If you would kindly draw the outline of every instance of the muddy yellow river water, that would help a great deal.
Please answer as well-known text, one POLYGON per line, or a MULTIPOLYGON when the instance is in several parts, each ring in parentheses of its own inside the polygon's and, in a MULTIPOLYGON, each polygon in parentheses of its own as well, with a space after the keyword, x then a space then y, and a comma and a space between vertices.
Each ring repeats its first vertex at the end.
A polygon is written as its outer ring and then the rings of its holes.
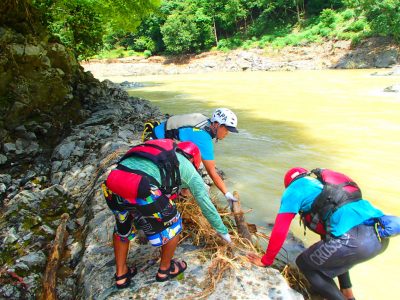
MULTIPOLYGON (((130 94, 151 100, 165 113, 175 114, 193 112, 201 112, 209 115, 216 107, 228 107, 238 114, 240 134, 231 134, 224 140, 216 144, 216 165, 226 172, 228 189, 239 191, 243 206, 254 209, 247 216, 248 220, 259 225, 273 222, 279 206, 280 196, 283 190, 283 176, 288 168, 299 165, 308 168, 322 167, 329 168, 345 173, 354 179, 362 189, 364 197, 388 214, 400 214, 400 94, 382 92, 385 87, 400 83, 400 77, 370 76, 375 70, 328 70, 324 71, 218 73, 187 75, 124 77, 108 78, 115 82, 129 81, 145 83, 145 87, 131 90, 130 94)), ((356 299, 397 299, 398 287, 397 275, 400 267, 400 237, 392 239, 387 251, 377 258, 353 268, 351 272, 356 299)), ((291 229, 307 246, 318 238, 310 232, 304 237, 298 222, 293 222, 291 229)))

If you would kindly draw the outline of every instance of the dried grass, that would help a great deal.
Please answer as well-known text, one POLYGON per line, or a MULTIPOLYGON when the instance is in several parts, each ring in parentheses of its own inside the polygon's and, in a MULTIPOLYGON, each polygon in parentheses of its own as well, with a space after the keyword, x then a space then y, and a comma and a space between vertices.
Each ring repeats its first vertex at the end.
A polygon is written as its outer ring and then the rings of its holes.
MULTIPOLYGON (((232 245, 228 245, 217 235, 201 212, 201 210, 192 197, 181 198, 177 202, 177 206, 182 216, 184 227, 181 242, 190 237, 195 245, 203 247, 197 253, 198 256, 210 262, 205 279, 202 283, 203 291, 192 296, 192 299, 205 299, 215 291, 218 283, 224 277, 234 276, 234 271, 245 268, 249 268, 250 266, 246 257, 246 252, 255 252, 263 255, 263 251, 260 244, 269 240, 269 238, 266 234, 259 232, 253 233, 253 245, 249 241, 239 236, 235 225, 231 218, 233 214, 228 212, 227 208, 223 208, 216 206, 230 232, 232 239, 232 245)), ((292 266, 286 265, 281 272, 288 282, 290 286, 310 299, 308 288, 308 284, 304 277, 300 274, 297 268, 292 266)), ((254 224, 252 231, 254 232, 254 224)))

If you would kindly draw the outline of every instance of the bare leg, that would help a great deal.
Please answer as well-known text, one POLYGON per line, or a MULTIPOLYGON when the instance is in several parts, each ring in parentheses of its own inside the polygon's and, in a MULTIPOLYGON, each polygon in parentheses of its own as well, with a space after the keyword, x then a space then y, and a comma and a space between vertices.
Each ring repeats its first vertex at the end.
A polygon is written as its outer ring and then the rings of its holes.
MULTIPOLYGON (((114 234, 113 237, 114 250, 116 266, 116 274, 117 276, 121 276, 127 273, 128 272, 128 268, 126 262, 128 252, 129 248, 129 242, 122 242, 118 236, 114 234)), ((123 284, 127 279, 126 278, 120 280, 115 283, 119 284, 123 284)))
MULTIPOLYGON (((161 248, 161 256, 160 269, 162 270, 166 270, 170 269, 171 264, 171 260, 173 257, 177 246, 179 241, 179 235, 177 235, 170 240, 169 240, 167 244, 163 245, 161 248)), ((162 278, 162 277, 166 277, 168 275, 158 273, 158 276, 162 278)), ((174 272, 178 272, 177 268, 175 269, 176 271, 174 272)))
POLYGON ((339 286, 340 286, 340 290, 344 296, 347 300, 355 299, 354 294, 353 296, 352 286, 350 278, 349 271, 347 271, 347 272, 338 276, 339 286))
POLYGON ((355 299, 354 294, 353 296, 352 288, 349 288, 345 289, 341 289, 341 291, 345 298, 346 299, 348 300, 355 299))

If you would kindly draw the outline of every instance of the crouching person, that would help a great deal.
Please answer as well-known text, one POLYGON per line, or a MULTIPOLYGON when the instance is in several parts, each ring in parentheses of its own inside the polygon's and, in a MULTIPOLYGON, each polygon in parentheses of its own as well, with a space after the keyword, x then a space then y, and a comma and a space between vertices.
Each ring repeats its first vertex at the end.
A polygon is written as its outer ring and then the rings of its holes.
POLYGON ((284 179, 285 191, 281 199, 280 209, 276 219, 265 255, 261 257, 254 253, 248 253, 248 258, 253 264, 263 267, 270 266, 281 248, 287 235, 291 222, 298 212, 305 226, 321 236, 321 241, 312 245, 297 257, 296 262, 300 270, 311 284, 312 289, 326 299, 331 300, 354 300, 349 271, 352 267, 373 258, 384 251, 388 245, 389 241, 387 237, 397 235, 400 229, 400 218, 393 216, 387 216, 368 201, 362 198, 361 190, 355 182, 346 175, 327 169, 316 169, 309 171, 303 168, 297 167, 289 170, 286 174, 284 179), (335 276, 339 282, 339 288, 334 281, 335 276))
POLYGON ((199 205, 204 215, 220 236, 227 242, 231 242, 229 234, 209 196, 202 179, 196 170, 200 165, 201 159, 199 149, 192 142, 183 142, 176 145, 172 140, 162 139, 150 141, 134 147, 127 152, 118 163, 117 167, 110 173, 103 185, 103 190, 107 204, 114 214, 116 222, 113 239, 116 268, 115 280, 117 288, 125 288, 129 286, 132 278, 137 272, 136 267, 128 267, 126 262, 130 240, 134 238, 137 229, 142 229, 150 243, 156 247, 161 247, 161 260, 156 280, 163 281, 173 278, 185 271, 187 267, 186 261, 172 259, 179 240, 179 234, 182 229, 182 221, 181 216, 173 200, 177 197, 180 186, 184 185, 188 187, 199 205))

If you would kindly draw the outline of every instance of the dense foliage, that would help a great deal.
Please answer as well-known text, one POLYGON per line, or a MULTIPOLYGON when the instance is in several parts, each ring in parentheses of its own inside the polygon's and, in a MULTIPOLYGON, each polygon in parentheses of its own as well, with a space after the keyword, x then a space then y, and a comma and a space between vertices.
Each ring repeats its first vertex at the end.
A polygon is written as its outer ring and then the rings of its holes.
POLYGON ((76 52, 81 58, 85 58, 95 54, 103 47, 103 37, 107 34, 111 35, 119 31, 128 32, 135 31, 137 27, 145 16, 154 11, 159 5, 159 0, 32 0, 32 4, 42 12, 43 18, 43 23, 48 26, 51 33, 60 40, 63 44, 76 52))
POLYGON ((224 50, 240 47, 246 48, 271 46, 280 47, 287 45, 301 45, 313 42, 320 42, 326 39, 350 39, 356 42, 369 35, 391 36, 400 42, 400 0, 225 0, 160 0, 126 0, 32 0, 36 6, 43 11, 46 23, 54 35, 84 58, 102 51, 111 51, 116 56, 130 55, 137 52, 143 52, 147 55, 164 52, 173 54, 194 53, 210 49, 214 47, 224 50))

